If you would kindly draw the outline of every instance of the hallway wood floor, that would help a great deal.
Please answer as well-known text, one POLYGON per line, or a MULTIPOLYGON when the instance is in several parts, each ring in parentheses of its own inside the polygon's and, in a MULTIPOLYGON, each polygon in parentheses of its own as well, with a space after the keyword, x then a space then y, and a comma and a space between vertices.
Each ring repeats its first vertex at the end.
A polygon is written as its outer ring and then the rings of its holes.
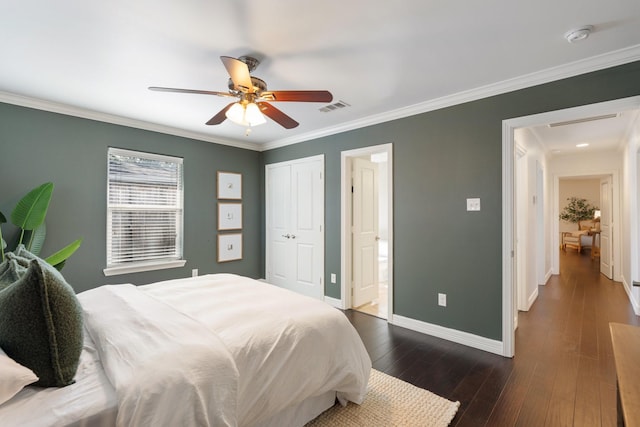
POLYGON ((609 331, 609 321, 640 326, 640 317, 635 315, 622 285, 600 274, 598 260, 592 261, 589 253, 561 252, 561 274, 552 277, 546 285, 540 286, 538 298, 529 311, 519 313, 516 335, 516 356, 510 359, 387 324, 385 320, 351 310, 345 313, 361 336, 372 359, 374 368, 455 401, 461 401, 461 406, 451 426, 616 426, 616 378, 609 331))

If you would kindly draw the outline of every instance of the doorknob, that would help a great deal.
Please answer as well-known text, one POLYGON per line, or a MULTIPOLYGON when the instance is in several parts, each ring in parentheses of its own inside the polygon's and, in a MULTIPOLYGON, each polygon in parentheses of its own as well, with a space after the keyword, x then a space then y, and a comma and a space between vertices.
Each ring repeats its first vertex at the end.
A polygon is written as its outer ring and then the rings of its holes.
POLYGON ((379 241, 380 239, 379 235, 378 237, 377 235, 375 238, 376 241, 379 241))
POLYGON ((291 237, 293 239, 297 238, 296 237, 296 236, 292 234, 291 237))
POLYGON ((288 239, 291 237, 289 234, 285 234, 287 235, 282 235, 282 237, 284 237, 288 239))

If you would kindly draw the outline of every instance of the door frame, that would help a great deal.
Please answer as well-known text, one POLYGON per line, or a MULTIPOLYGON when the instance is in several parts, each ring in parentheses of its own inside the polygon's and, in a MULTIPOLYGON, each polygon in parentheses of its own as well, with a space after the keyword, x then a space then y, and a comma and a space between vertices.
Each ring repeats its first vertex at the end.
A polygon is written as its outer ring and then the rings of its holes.
POLYGON ((387 321, 393 323, 393 248, 393 143, 379 145, 360 148, 341 152, 341 262, 340 285, 341 292, 340 309, 350 309, 352 304, 351 291, 352 287, 350 279, 352 275, 352 266, 351 221, 352 208, 350 199, 351 195, 351 158, 385 152, 387 156, 387 164, 388 210, 387 214, 388 220, 388 314, 387 321))
MULTIPOLYGON (((635 109, 640 106, 640 96, 620 99, 526 116, 503 120, 502 125, 502 355, 506 357, 513 357, 515 353, 515 331, 514 316, 516 292, 516 263, 515 253, 516 245, 515 238, 516 234, 515 207, 515 129, 542 125, 557 121, 573 120, 589 116, 594 116, 635 109)), ((552 250, 555 258, 555 254, 559 252, 557 232, 557 225, 553 225, 554 221, 546 225, 556 231, 551 240, 551 249, 547 246, 546 250, 552 250)), ((631 253, 635 253, 637 243, 632 240, 631 245, 631 253)), ((604 175, 608 173, 604 171, 593 175, 604 175)), ((614 253, 614 260, 622 255, 614 253)), ((619 182, 613 183, 614 191, 619 182)), ((621 239, 614 237, 619 245, 621 239)), ((614 275, 616 270, 620 272, 620 268, 614 268, 614 275)), ((619 213, 616 218, 623 219, 619 213)), ((614 207, 616 202, 614 194, 614 207)))

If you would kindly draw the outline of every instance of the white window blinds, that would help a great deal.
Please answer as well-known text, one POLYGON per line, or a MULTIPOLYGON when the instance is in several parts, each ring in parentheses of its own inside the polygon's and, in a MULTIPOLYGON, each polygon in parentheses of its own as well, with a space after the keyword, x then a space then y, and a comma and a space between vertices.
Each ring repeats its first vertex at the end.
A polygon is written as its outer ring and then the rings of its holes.
POLYGON ((119 149, 109 148, 108 155, 107 236, 107 268, 143 264, 155 263, 182 259, 183 199, 183 167, 181 158, 171 157, 119 149))

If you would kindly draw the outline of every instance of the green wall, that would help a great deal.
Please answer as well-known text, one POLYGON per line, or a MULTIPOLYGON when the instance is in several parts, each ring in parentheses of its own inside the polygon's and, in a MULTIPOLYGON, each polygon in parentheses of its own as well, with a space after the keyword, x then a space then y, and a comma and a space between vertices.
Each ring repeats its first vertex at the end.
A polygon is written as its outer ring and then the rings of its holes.
MULTIPOLYGON (((393 142, 394 246, 394 314, 502 341, 502 247, 501 215, 502 211, 502 121, 506 119, 632 96, 640 95, 640 61, 622 66, 583 75, 385 123, 264 152, 262 170, 264 175, 264 165, 319 154, 325 154, 325 196, 325 277, 340 271, 340 153, 345 150, 393 142), (466 212, 466 199, 470 197, 481 197, 482 211, 466 212), (441 292, 447 294, 448 307, 437 307, 437 294, 441 292)), ((337 284, 326 284, 325 295, 340 299, 339 279, 337 284)))
MULTIPOLYGON (((640 95, 640 61, 617 67, 331 136, 261 153, 0 103, 0 211, 8 215, 18 199, 30 189, 48 180, 57 184, 48 216, 49 234, 42 254, 47 255, 80 236, 85 239, 79 251, 71 258, 62 273, 78 292, 106 283, 143 283, 188 276, 194 267, 202 273, 232 272, 252 277, 264 276, 264 165, 319 154, 325 154, 325 240, 325 278, 332 273, 340 274, 340 151, 392 142, 394 149, 394 310, 395 314, 501 341, 501 238, 501 164, 502 120, 516 117, 626 97, 640 95), (188 263, 182 268, 107 277, 102 274, 106 256, 106 153, 110 146, 183 157, 185 168, 185 257, 188 263), (244 241, 243 261, 216 264, 216 223, 215 176, 217 169, 243 173, 244 241), (466 213, 465 198, 481 197, 482 212, 466 213), (448 308, 437 307, 438 292, 448 294, 448 308)), ((340 298, 339 284, 326 284, 325 295, 340 298)), ((10 224, 4 224, 3 231, 9 237, 16 232, 10 224)))
MULTIPOLYGON (((260 172, 260 152, 241 149, 37 110, 0 103, 0 210, 8 218, 17 201, 31 189, 44 182, 51 181, 56 185, 47 218, 48 235, 41 255, 47 256, 80 236, 84 238, 82 246, 68 261, 63 271, 64 276, 77 292, 108 283, 125 283, 143 284, 156 281, 190 276, 192 268, 198 268, 201 275, 208 273, 231 272, 257 278, 261 276, 262 252, 259 243, 262 234, 260 198, 262 184, 260 172), (188 262, 181 268, 106 277, 102 273, 106 260, 106 194, 107 150, 109 146, 182 157, 184 161, 184 257, 188 262), (243 260, 220 264, 216 262, 217 209, 216 200, 216 173, 220 170, 243 173, 244 241, 243 260)), ((13 224, 4 224, 2 228, 6 241, 17 233, 13 224)))

